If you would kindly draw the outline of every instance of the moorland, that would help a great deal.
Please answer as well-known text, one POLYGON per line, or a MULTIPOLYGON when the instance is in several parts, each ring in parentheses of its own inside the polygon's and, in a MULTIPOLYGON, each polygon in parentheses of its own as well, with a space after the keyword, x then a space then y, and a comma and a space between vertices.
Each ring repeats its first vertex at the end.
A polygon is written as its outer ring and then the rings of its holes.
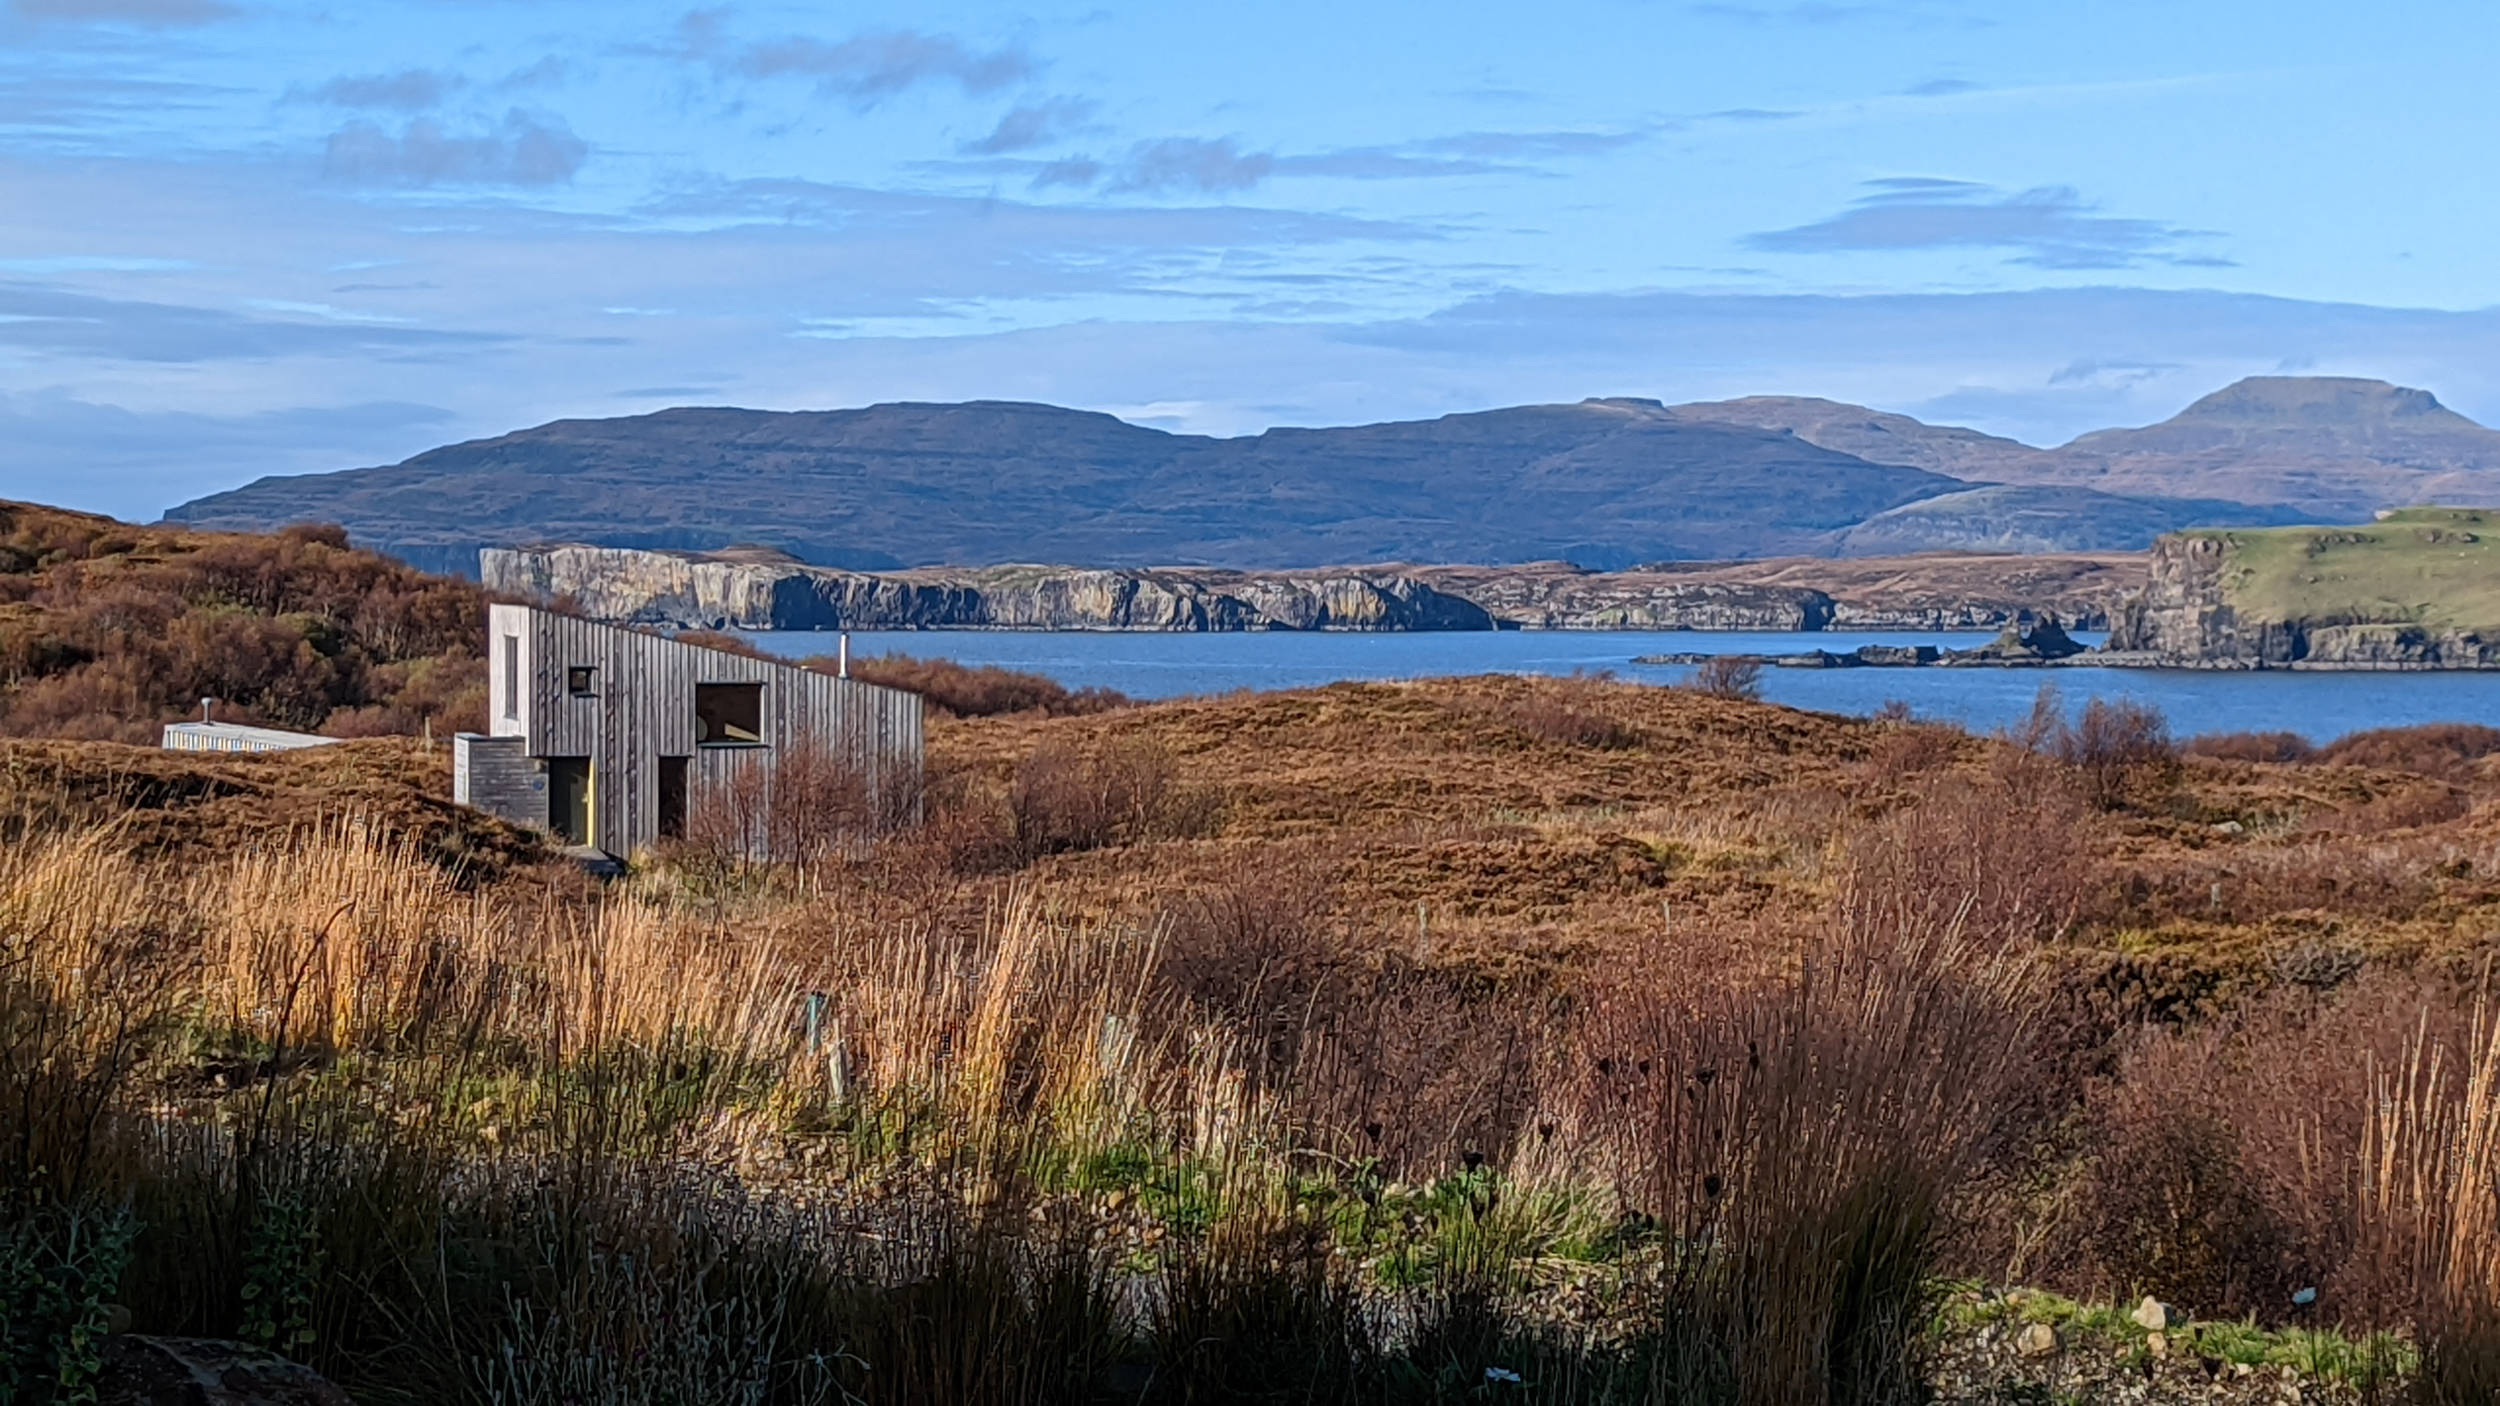
MULTIPOLYGON (((123 1329, 254 1341, 312 1363, 364 1401, 1698 1401, 2489 1400, 2500 1377, 2500 1059, 2488 984, 2500 913, 2500 730, 2461 724, 2310 742, 2277 734, 2171 738, 2157 715, 2105 703, 1983 737, 1906 714, 1840 718, 1759 703, 1740 668, 1673 690, 1602 680, 1448 679, 1138 704, 996 672, 877 660, 932 706, 923 824, 752 862, 692 816, 685 841, 602 883, 519 831, 444 800, 461 690, 417 693, 418 660, 465 678, 458 646, 347 604, 358 571, 419 600, 440 589, 323 536, 227 537, 18 512, 8 527, 13 641, 0 701, 0 1275, 13 1394, 74 1400, 123 1329), (179 688, 101 690, 168 670, 194 619, 294 641, 235 695, 272 720, 393 720, 392 734, 285 756, 192 758, 126 744, 188 705, 179 688)), ((840 789, 775 802, 842 814, 840 789)))

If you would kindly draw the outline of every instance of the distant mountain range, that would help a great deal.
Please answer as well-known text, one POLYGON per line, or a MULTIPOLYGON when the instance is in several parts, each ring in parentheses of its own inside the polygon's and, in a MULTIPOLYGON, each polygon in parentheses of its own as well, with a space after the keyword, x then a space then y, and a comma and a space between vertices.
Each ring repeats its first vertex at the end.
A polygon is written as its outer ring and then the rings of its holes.
POLYGON ((2244 379, 2150 428, 2101 430, 2054 449, 1826 400, 1774 396, 1672 406, 1630 398, 1511 408, 1402 422, 1219 438, 1169 434, 1096 413, 1021 402, 901 403, 816 413, 693 407, 609 420, 568 420, 430 451, 393 466, 267 479, 175 507, 167 519, 212 529, 261 530, 306 519, 341 523, 361 542, 432 568, 475 573, 478 547, 556 541, 699 550, 755 542, 825 565, 864 569, 1019 562, 1272 568, 1360 562, 1520 562, 1561 559, 1600 569, 1656 560, 1883 554, 1946 549, 2031 552, 2135 549, 2174 528, 2353 520, 2402 503, 2500 503, 2500 434, 2444 408, 2429 393, 2356 378, 2244 379))

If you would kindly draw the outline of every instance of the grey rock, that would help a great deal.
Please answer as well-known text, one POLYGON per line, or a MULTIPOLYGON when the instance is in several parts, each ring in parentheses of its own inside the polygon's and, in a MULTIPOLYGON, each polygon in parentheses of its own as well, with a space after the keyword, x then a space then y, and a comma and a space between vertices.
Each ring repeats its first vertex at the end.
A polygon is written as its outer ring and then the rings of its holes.
POLYGON ((1395 572, 1357 570, 1260 573, 1179 570, 1109 570, 1029 566, 871 573, 812 566, 778 553, 749 549, 710 554, 573 545, 483 551, 480 572, 489 589, 533 601, 567 601, 593 618, 666 627, 758 630, 1053 629, 1185 632, 1263 630, 1490 630, 1496 622, 1481 606, 1395 572))
POLYGON ((218 1340, 123 1335, 107 1339, 104 1366, 97 1385, 98 1406, 353 1406, 347 1394, 310 1368, 259 1349, 218 1340))

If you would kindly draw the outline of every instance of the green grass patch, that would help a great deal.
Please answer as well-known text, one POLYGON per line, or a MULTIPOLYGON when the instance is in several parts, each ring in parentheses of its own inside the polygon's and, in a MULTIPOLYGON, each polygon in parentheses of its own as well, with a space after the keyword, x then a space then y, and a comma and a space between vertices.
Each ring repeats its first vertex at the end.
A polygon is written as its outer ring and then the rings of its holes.
POLYGON ((2462 631, 2500 629, 2500 509, 2416 508, 2397 511, 2374 523, 2347 527, 2209 530, 2193 534, 2227 543, 2222 579, 2225 598, 2245 619, 2333 624, 2379 624, 2462 631))
MULTIPOLYGON (((2419 1359, 2412 1343, 2388 1332, 2348 1332, 2332 1326, 2264 1326, 2249 1320, 2191 1321, 2166 1331, 2171 1356, 2209 1358, 2256 1368, 2289 1368, 2307 1380, 2371 1389, 2381 1388, 2410 1376, 2419 1359)), ((2055 1327, 2068 1343, 2149 1358, 2149 1332, 2132 1319, 2132 1306, 2084 1303, 2039 1290, 2015 1289, 1998 1295, 1965 1283, 1949 1294, 1937 1327, 1946 1332, 2003 1323, 2044 1323, 2055 1327)))

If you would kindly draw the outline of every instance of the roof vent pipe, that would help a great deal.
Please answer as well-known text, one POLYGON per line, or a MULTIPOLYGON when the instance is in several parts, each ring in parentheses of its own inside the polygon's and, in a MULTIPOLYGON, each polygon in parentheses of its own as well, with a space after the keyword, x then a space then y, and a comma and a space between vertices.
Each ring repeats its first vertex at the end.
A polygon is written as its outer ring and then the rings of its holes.
POLYGON ((838 677, 844 679, 850 678, 850 634, 845 630, 839 637, 838 654, 838 677))
POLYGON ((212 711, 215 700, 211 697, 204 697, 200 700, 201 706, 202 719, 203 724, 213 722, 212 711))

